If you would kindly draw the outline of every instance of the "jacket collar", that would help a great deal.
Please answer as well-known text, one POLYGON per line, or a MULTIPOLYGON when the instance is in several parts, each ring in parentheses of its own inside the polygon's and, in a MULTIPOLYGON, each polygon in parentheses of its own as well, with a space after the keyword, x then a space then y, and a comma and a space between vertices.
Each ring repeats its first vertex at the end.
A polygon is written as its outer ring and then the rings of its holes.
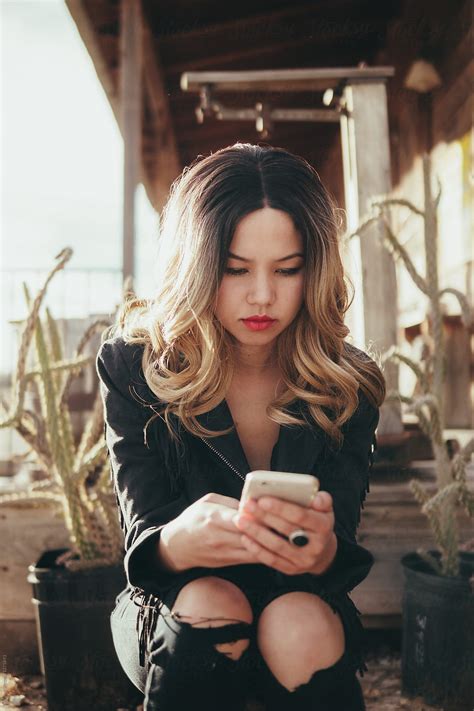
MULTIPOLYGON (((272 470, 279 471, 302 473, 312 473, 325 445, 325 432, 308 417, 306 403, 300 400, 296 400, 284 407, 288 412, 311 423, 309 427, 301 425, 280 425, 279 437, 272 454, 272 470)), ((230 433, 207 439, 208 442, 244 476, 252 470, 248 462, 235 426, 227 401, 225 399, 209 412, 195 416, 199 423, 208 429, 216 431, 233 427, 230 433)))
MULTIPOLYGON (((314 471, 316 462, 323 452, 326 442, 326 433, 309 415, 307 403, 301 399, 296 399, 284 407, 288 412, 308 422, 310 426, 296 425, 280 425, 279 437, 272 453, 271 464, 272 471, 279 471, 301 473, 310 473, 314 471)), ((229 434, 206 439, 244 478, 251 470, 235 426, 227 401, 223 399, 218 405, 211 410, 196 416, 197 421, 207 429, 217 431, 234 427, 229 434)), ((151 395, 152 400, 157 398, 149 389, 144 377, 137 354, 136 366, 140 364, 138 378, 133 380, 135 389, 140 393, 143 402, 147 403, 151 395)), ((178 429, 180 424, 176 422, 178 429)), ((176 417, 172 414, 171 419, 176 417)))

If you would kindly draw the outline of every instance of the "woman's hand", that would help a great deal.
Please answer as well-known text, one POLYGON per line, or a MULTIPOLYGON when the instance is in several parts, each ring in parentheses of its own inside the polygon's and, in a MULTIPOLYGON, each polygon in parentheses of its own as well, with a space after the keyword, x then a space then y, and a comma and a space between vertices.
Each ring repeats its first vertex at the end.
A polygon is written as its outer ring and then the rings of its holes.
POLYGON ((192 567, 208 567, 212 568, 245 563, 258 563, 258 558, 241 542, 241 535, 233 520, 240 503, 237 499, 215 493, 208 493, 189 506, 176 518, 171 521, 162 529, 160 546, 168 567, 178 573, 192 567))
POLYGON ((337 539, 334 532, 334 516, 332 495, 325 491, 319 492, 309 508, 274 497, 264 496, 257 500, 253 499, 246 504, 242 513, 233 516, 237 528, 242 532, 242 544, 256 557, 257 561, 289 575, 296 575, 305 573, 322 574, 331 564, 337 551, 337 539), (298 547, 287 540, 290 533, 299 528, 305 529, 310 540, 306 546, 298 547), (267 502, 271 508, 263 508, 267 502), (255 510, 250 510, 253 502, 255 510))

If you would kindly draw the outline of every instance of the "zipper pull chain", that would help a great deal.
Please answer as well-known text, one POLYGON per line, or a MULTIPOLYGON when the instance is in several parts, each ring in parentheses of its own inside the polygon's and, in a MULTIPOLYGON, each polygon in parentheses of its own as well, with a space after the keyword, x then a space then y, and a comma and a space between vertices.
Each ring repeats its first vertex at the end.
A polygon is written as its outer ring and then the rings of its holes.
POLYGON ((245 481, 245 477, 222 455, 219 451, 208 442, 206 438, 202 437, 200 437, 201 440, 205 442, 206 445, 226 463, 228 467, 232 469, 232 471, 244 481, 245 481))

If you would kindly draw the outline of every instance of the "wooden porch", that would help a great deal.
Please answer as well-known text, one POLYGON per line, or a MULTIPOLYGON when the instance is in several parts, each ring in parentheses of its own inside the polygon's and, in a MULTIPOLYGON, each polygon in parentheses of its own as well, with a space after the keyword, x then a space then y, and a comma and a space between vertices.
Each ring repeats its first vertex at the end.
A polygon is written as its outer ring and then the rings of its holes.
MULTIPOLYGON (((431 460, 412 460, 407 467, 374 466, 370 487, 358 532, 358 542, 374 554, 375 562, 370 574, 350 595, 361 612, 364 626, 368 629, 381 629, 400 628, 404 577, 400 560, 403 555, 419 548, 431 550, 435 547, 427 518, 420 513, 419 506, 408 486, 410 479, 418 479, 428 492, 435 491, 435 475, 431 460)), ((474 537, 474 524, 467 514, 458 512, 461 541, 471 540, 471 550, 474 537)), ((448 434, 455 440, 464 441, 467 432, 453 430, 448 434)), ((474 486, 474 462, 468 467, 468 479, 470 486, 474 486)))

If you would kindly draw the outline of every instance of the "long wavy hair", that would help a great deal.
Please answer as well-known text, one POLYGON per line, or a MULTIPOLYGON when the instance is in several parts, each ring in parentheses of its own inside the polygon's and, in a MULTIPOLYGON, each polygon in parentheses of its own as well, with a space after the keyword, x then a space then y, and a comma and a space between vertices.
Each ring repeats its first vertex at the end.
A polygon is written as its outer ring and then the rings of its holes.
POLYGON ((344 271, 339 249, 339 230, 342 225, 338 209, 313 167, 304 159, 278 147, 237 143, 204 157, 199 155, 174 182, 161 216, 158 240, 156 273, 158 288, 152 299, 139 299, 133 295, 124 301, 111 328, 104 332, 102 340, 121 335, 127 343, 143 344, 142 369, 148 386, 158 399, 152 410, 165 421, 171 436, 176 437, 169 415, 176 415, 183 427, 194 435, 211 438, 233 430, 212 431, 201 426, 195 417, 214 408, 225 398, 233 376, 233 336, 226 331, 215 315, 218 289, 226 266, 228 251, 238 223, 246 215, 267 206, 288 213, 303 239, 305 258, 303 305, 292 323, 276 338, 276 358, 286 390, 267 406, 268 417, 279 424, 311 426, 307 419, 301 420, 283 408, 296 399, 305 401, 311 417, 338 445, 344 440, 341 428, 357 409, 359 386, 374 406, 380 406, 385 397, 385 382, 378 355, 365 353, 344 340, 350 333, 343 319, 350 304, 346 280, 353 286, 344 271))

